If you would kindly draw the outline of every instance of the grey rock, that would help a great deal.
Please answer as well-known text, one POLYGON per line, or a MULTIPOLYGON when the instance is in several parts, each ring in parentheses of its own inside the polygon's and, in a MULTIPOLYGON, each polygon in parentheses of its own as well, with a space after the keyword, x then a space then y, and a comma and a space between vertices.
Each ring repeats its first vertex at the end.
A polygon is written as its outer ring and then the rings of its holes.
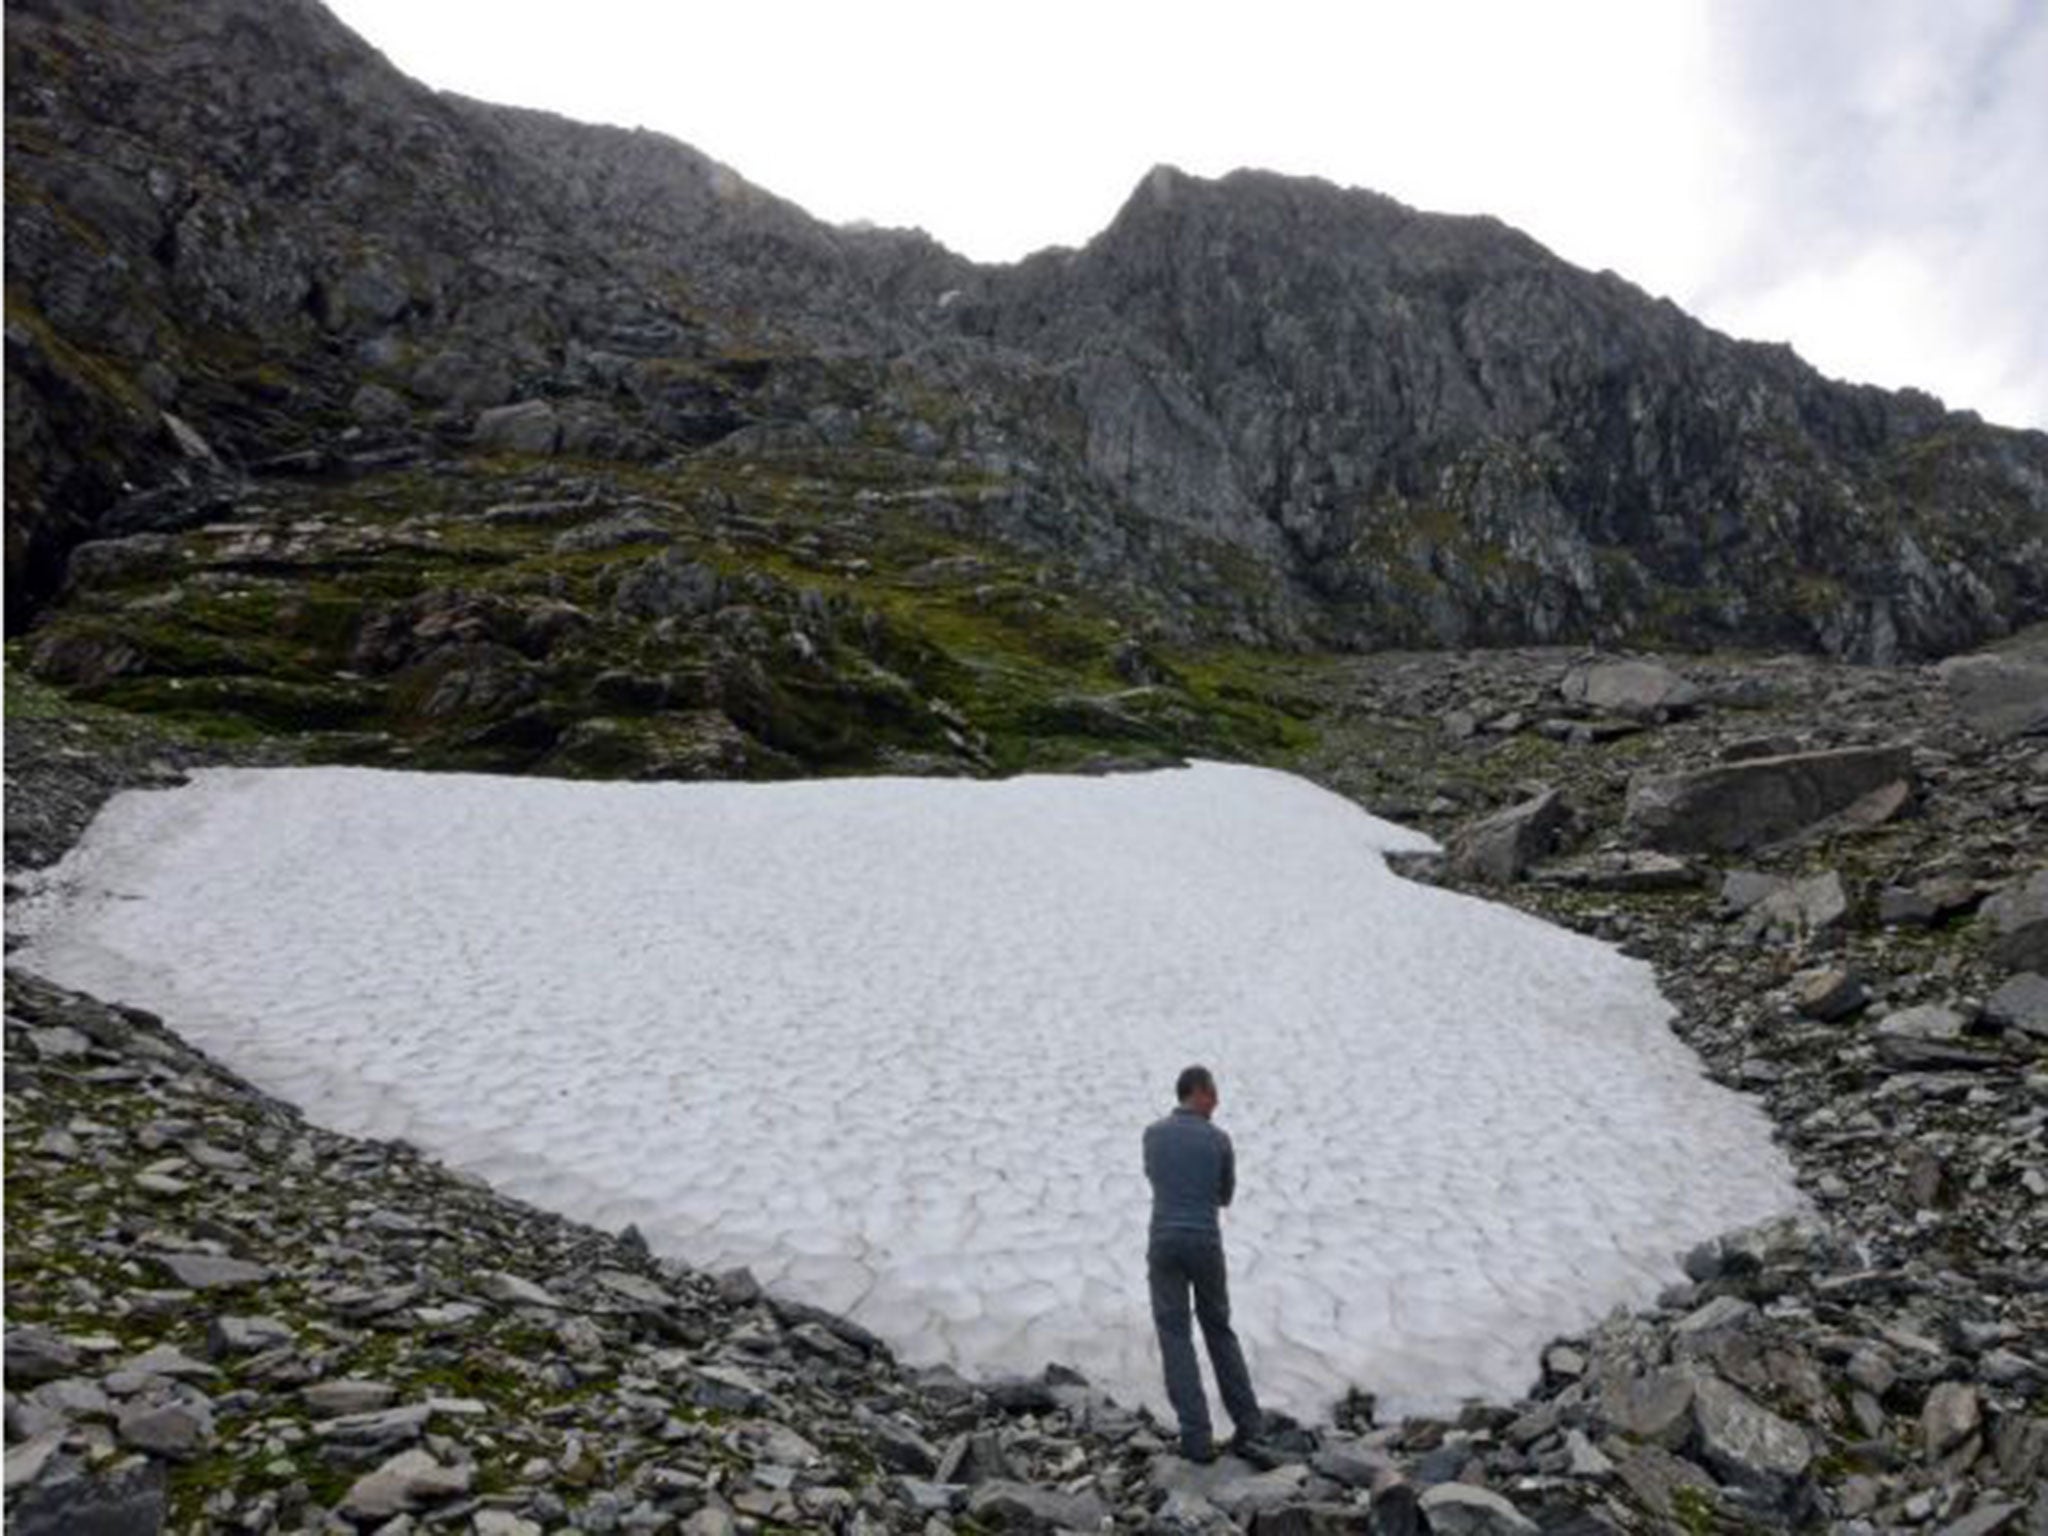
POLYGON ((39 1327, 25 1326, 6 1329, 4 1337, 4 1376, 8 1387, 23 1387, 72 1375, 78 1370, 81 1358, 77 1349, 53 1332, 39 1327))
POLYGON ((219 1375, 217 1368, 209 1363, 194 1359, 172 1345, 157 1345, 122 1362, 118 1371, 144 1377, 156 1376, 170 1379, 203 1380, 219 1375))
POLYGON ((1998 1065, 1999 1058, 1990 1051, 1964 1044, 1966 1021, 1953 1010, 1936 1004, 1900 1010, 1878 1021, 1870 1031, 1881 1062, 1895 1069, 1914 1071, 1955 1068, 1981 1068, 1998 1065))
POLYGON ((528 1307, 550 1310, 562 1310, 564 1303, 544 1287, 507 1271, 491 1271, 480 1275, 477 1282, 479 1291, 489 1299, 507 1306, 528 1307))
POLYGON ((1626 893, 1666 892, 1694 888, 1703 882, 1700 870, 1687 860, 1650 850, 1622 850, 1596 853, 1586 858, 1547 864, 1534 874, 1539 881, 1593 890, 1626 893))
POLYGON ((1813 1446, 1805 1432, 1716 1377, 1699 1380, 1694 1394, 1694 1413, 1698 1428, 1700 1454, 1708 1467, 1726 1484, 1742 1489, 1773 1505, 1790 1505, 1813 1460, 1813 1446))
POLYGON ((1562 681, 1558 690, 1566 700, 1595 711, 1637 718, 1664 719, 1687 713, 1699 704, 1700 692, 1693 684, 1662 664, 1644 661, 1620 661, 1575 666, 1562 681))
MULTIPOLYGON (((1056 1412, 1060 1405, 1051 1386, 1042 1375, 1030 1377, 1009 1375, 996 1378, 986 1383, 984 1389, 990 1403, 1006 1412, 1018 1414, 1056 1412)), ((936 1378, 941 1380, 939 1372, 926 1372, 921 1379, 929 1393, 936 1378)))
POLYGON ((317 1383, 303 1388, 299 1396, 316 1418, 356 1415, 379 1410, 391 1404, 397 1396, 397 1389, 389 1384, 363 1379, 343 1379, 317 1383))
POLYGON ((1552 1345, 1545 1351, 1543 1357, 1543 1369, 1551 1375, 1571 1380, 1575 1380, 1584 1375, 1587 1368, 1587 1361, 1583 1352, 1568 1345, 1552 1345))
POLYGON ((163 1463, 137 1456, 96 1472, 88 1472, 74 1464, 51 1470, 33 1484, 9 1495, 5 1524, 10 1536, 159 1536, 168 1515, 167 1477, 163 1463))
POLYGON ((1880 1398, 1890 1391, 1898 1377, 1891 1364, 1877 1349, 1865 1347, 1854 1352, 1847 1363, 1846 1372, 1850 1380, 1874 1396, 1880 1398))
POLYGON ((1864 796, 1894 783, 1909 783, 1915 775, 1910 754, 1905 748, 1862 748, 1761 759, 1672 774, 1639 776, 1629 783, 1626 824, 1642 843, 1668 851, 1734 853, 1779 842, 1849 808, 1864 796))
POLYGON ((614 592, 613 605, 621 613, 648 619, 703 617, 714 611, 724 601, 725 581, 714 568, 694 559, 680 549, 670 549, 653 556, 628 571, 614 592))
POLYGON ((1773 888, 1749 910, 1744 926, 1746 932, 1770 938, 1803 941, 1834 931, 1842 925, 1849 912, 1849 899, 1838 871, 1828 870, 1815 875, 1775 882, 1773 888))
POLYGON ((1178 1455, 1156 1455, 1149 1465, 1148 1480, 1156 1490, 1166 1493, 1183 1490, 1196 1493, 1230 1515, 1245 1516, 1259 1509, 1277 1508, 1295 1500, 1308 1478, 1308 1468, 1298 1464, 1286 1464, 1263 1473, 1244 1460, 1227 1454, 1207 1464, 1193 1463, 1178 1455))
POLYGON ((469 1491, 474 1474, 468 1466, 445 1466, 426 1450, 413 1449, 394 1456, 351 1485, 340 1505, 341 1513, 359 1521, 384 1519, 459 1497, 469 1491))
POLYGON ((2025 972, 2009 978, 1996 989, 1985 1002, 1985 1016, 1991 1022, 2003 1028, 2016 1030, 2048 1040, 2048 977, 2035 972, 2025 972))
POLYGON ((1640 1374, 1608 1377, 1600 1382, 1596 1412, 1606 1427, 1641 1441, 1674 1449, 1683 1443, 1690 1433, 1695 1378, 1688 1371, 1666 1368, 1656 1368, 1640 1374))
POLYGON ((672 544, 674 534, 642 512, 628 511, 567 530, 555 537, 551 547, 556 554, 594 553, 639 544, 672 544))
POLYGON ((65 574, 68 591, 90 591, 144 579, 160 579, 174 573, 179 565, 179 542, 170 534, 139 533, 125 537, 90 541, 72 549, 65 574))
POLYGON ((1795 1007, 1805 1016, 1825 1022, 1833 1022, 1849 1017, 1869 1005, 1869 994, 1861 978, 1853 972, 1837 967, 1828 967, 1802 973, 1793 979, 1793 999, 1795 1007))
POLYGON ((179 1459, 192 1456, 211 1442, 214 1432, 212 1417, 202 1406, 181 1401, 143 1403, 123 1410, 118 1416, 117 1429, 122 1442, 153 1454, 179 1459))
POLYGON ((2011 1527, 2025 1511, 2025 1506, 2014 1501, 1991 1497, 1980 1500, 1968 1514, 1939 1528, 1934 1536, 1992 1536, 2011 1527))
POLYGON ((561 1319, 554 1328, 555 1337, 569 1353, 579 1359, 592 1360, 602 1355, 608 1343, 603 1329, 590 1316, 576 1314, 561 1319))
POLYGON ((1754 1304, 1731 1295, 1721 1295, 1713 1298, 1687 1314, 1672 1326, 1675 1338, 1700 1339, 1724 1332, 1751 1327, 1761 1315, 1754 1304))
POLYGON ((411 411, 404 399, 394 391, 380 384, 366 383, 358 389, 350 399, 349 408, 351 416, 357 421, 367 426, 390 426, 402 423, 409 419, 411 411))
POLYGON ((544 400, 527 400, 483 410, 477 417, 473 429, 473 440, 479 448, 507 452, 540 455, 554 454, 560 442, 561 423, 554 407, 544 400))
POLYGON ((1027 1532, 1096 1531, 1109 1519, 1111 1511, 1096 1493, 1067 1494, 1054 1489, 1019 1482, 997 1481, 981 1485, 968 1496, 967 1514, 980 1525, 993 1530, 1027 1532))
POLYGON ((409 1443, 422 1435, 432 1415, 432 1409, 426 1404, 412 1404, 339 1416, 316 1423, 315 1431, 323 1441, 381 1450, 409 1443))
POLYGON ((2048 869, 2041 869, 2008 883, 1982 904, 1981 914, 1992 926, 1995 935, 1990 952, 1993 962, 2012 970, 2048 973, 2048 869))
POLYGON ((690 1390, 690 1400, 699 1407, 732 1412, 757 1412, 769 1407, 768 1395, 757 1380, 742 1370, 729 1366, 707 1366, 696 1372, 690 1390))
POLYGON ((1692 1516, 1703 1501, 1711 1510, 1721 1508, 1718 1486, 1710 1474, 1692 1462, 1655 1445, 1611 1442, 1608 1447, 1615 1463, 1617 1475, 1635 1497, 1657 1514, 1668 1520, 1677 1518, 1682 1506, 1692 1516))
POLYGON ((110 1397, 98 1383, 86 1377, 75 1377, 49 1382, 35 1388, 28 1396, 28 1401, 38 1407, 48 1409, 68 1419, 109 1416, 114 1411, 110 1397))
POLYGON ((504 363, 496 358, 479 356, 463 348, 451 347, 425 359, 410 375, 409 385, 418 395, 462 411, 502 404, 513 392, 513 381, 504 363))
POLYGON ((201 1253, 169 1253, 156 1256, 180 1286, 199 1291, 237 1289, 263 1283, 270 1278, 270 1272, 265 1266, 233 1258, 201 1253))
POLYGON ((617 1269, 599 1269, 591 1276, 598 1285, 613 1295, 640 1306, 656 1310, 672 1309, 676 1304, 676 1299, 666 1287, 641 1275, 617 1269))
POLYGON ((1947 659, 1939 669, 1957 713, 1976 730, 1997 741, 2048 733, 2048 656, 1980 654, 1947 659))
POLYGON ((898 1477, 893 1485, 913 1508, 926 1514, 943 1515, 960 1507, 968 1494, 964 1485, 943 1483, 908 1477, 898 1477))
MULTIPOLYGON (((939 1469, 940 1457, 938 1449, 917 1432, 887 1417, 869 1414, 860 1419, 878 1461, 889 1470, 919 1478, 930 1477, 939 1469)), ((955 1481, 941 1476, 937 1481, 955 1481)))
POLYGON ((1387 1453, 1370 1449, 1355 1442, 1327 1435, 1310 1459, 1310 1467, 1315 1473, 1351 1488, 1371 1488, 1378 1477, 1393 1469, 1394 1463, 1387 1453))
POLYGON ((63 1060, 81 1058, 91 1050, 91 1041, 76 1030, 64 1026, 30 1031, 29 1039, 38 1056, 46 1060, 63 1060))
POLYGON ((1426 1489, 1418 1501, 1431 1530, 1442 1536, 1535 1536, 1540 1527, 1498 1492, 1468 1484, 1449 1481, 1426 1489))
POLYGON ((1251 1473, 1229 1457, 1215 1464, 1223 1473, 1208 1489, 1207 1496, 1219 1508, 1237 1517, 1280 1508, 1299 1500, 1309 1479, 1308 1468, 1291 1463, 1251 1473))
POLYGON ((1980 1400, 1975 1386, 1962 1382, 1946 1381, 1937 1384, 1928 1394, 1921 1416, 1921 1434, 1923 1453, 1931 1460, 1943 1457, 1980 1431, 1983 1422, 1980 1400))
POLYGON ((934 1476, 937 1482, 969 1486, 996 1480, 1017 1480, 1017 1472, 1010 1462, 997 1435, 987 1430, 955 1436, 948 1444, 938 1462, 934 1476))
POLYGON ((295 1336, 289 1326, 274 1318, 223 1315, 214 1319, 209 1328, 209 1352, 216 1357, 253 1354, 294 1343, 295 1336))
POLYGON ((4 1462, 4 1489, 10 1499, 17 1489, 27 1487, 39 1479, 57 1456, 66 1438, 67 1430, 60 1428, 40 1432, 28 1439, 7 1447, 4 1462))
POLYGON ((1146 1529, 1156 1536, 1237 1536, 1239 1525, 1199 1493, 1192 1490, 1180 1489, 1168 1493, 1164 1501, 1154 1513, 1146 1529))
POLYGON ((198 430, 180 417, 167 411, 162 413, 160 419, 163 427, 180 454, 188 460, 217 465, 219 461, 214 450, 198 430))
POLYGON ((1742 738, 1723 744, 1716 753, 1718 760, 1730 763, 1794 755, 1802 751, 1802 743, 1797 736, 1782 734, 1742 738))
POLYGON ((1933 926, 1974 908, 1980 898, 1974 883, 1959 877, 1943 877, 1908 887, 1887 887, 1879 892, 1878 915, 1880 922, 1890 925, 1933 926))
POLYGON ((1375 1489, 1370 1503, 1371 1527, 1377 1536, 1426 1536, 1429 1528, 1422 1515, 1416 1490, 1412 1485, 1396 1477, 1381 1482, 1375 1489))
MULTIPOLYGON (((1254 1515, 1250 1527, 1251 1536, 1367 1536, 1382 1529, 1369 1508, 1356 1505, 1325 1503, 1304 1503, 1259 1512, 1254 1515)), ((1236 1529, 1226 1519, 1222 1530, 1236 1529)))
POLYGON ((1579 1429, 1571 1428, 1566 1433, 1567 1472, 1571 1477, 1595 1480, 1604 1480, 1615 1475, 1615 1464, 1579 1429))
POLYGON ((720 1300, 731 1306, 748 1306, 762 1299, 762 1289, 752 1272, 742 1267, 723 1271, 716 1277, 715 1288, 720 1300))
POLYGON ((1571 814, 1561 795, 1552 789, 1479 822, 1462 834, 1453 847, 1451 857, 1452 870, 1466 878, 1505 885, 1519 878, 1530 866, 1549 853, 1571 814))

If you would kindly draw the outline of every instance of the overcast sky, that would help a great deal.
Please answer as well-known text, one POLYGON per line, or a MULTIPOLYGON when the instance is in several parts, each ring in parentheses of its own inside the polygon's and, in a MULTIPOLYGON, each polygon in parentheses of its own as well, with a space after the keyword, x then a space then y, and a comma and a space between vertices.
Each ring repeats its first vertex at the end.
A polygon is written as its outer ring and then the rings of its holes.
POLYGON ((1213 176, 1245 164, 1371 187, 1428 210, 1495 213, 1585 267, 1609 267, 1733 334, 1789 342, 1826 374, 1894 386, 1914 384, 1999 422, 2048 428, 2048 0, 1449 0, 1308 4, 1298 0, 1035 0, 1029 5, 946 0, 576 0, 329 0, 341 16, 411 75, 466 94, 673 134, 824 219, 921 227, 972 258, 1007 261, 1046 244, 1081 244, 1104 225, 1153 163, 1213 176))

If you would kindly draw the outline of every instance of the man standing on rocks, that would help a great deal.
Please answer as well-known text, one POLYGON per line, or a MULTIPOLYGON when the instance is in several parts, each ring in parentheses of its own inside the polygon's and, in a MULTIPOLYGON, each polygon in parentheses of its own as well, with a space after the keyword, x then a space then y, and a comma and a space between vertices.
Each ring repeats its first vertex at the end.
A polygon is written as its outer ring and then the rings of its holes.
POLYGON ((1248 1446, 1260 1433, 1263 1421, 1237 1337, 1230 1323, 1225 1257, 1218 1212, 1233 1200, 1235 1176, 1234 1151, 1229 1136, 1210 1122, 1220 1099, 1212 1073, 1200 1065, 1185 1068, 1176 1082, 1177 1109, 1148 1127, 1143 1138, 1145 1170, 1154 1194, 1147 1255, 1150 1298, 1162 1356, 1167 1394, 1179 1421, 1181 1454, 1198 1463, 1214 1460, 1210 1415, 1192 1338, 1191 1314, 1198 1319, 1223 1402, 1235 1428, 1232 1449, 1248 1446))

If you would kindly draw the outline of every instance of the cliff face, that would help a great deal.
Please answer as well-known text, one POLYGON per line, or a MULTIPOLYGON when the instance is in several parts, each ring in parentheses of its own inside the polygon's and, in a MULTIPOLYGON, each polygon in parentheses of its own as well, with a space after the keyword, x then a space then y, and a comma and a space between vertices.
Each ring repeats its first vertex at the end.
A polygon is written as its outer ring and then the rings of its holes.
POLYGON ((70 548, 100 533, 204 521, 249 471, 374 474, 381 463, 467 454, 479 412, 520 400, 549 401, 555 426, 526 445, 584 460, 657 466, 711 451, 862 488, 876 452, 915 458, 981 482, 981 500, 948 527, 1059 562, 1070 580, 1128 600, 1165 631, 1279 644, 1474 643, 1590 638, 1803 646, 1863 659, 1946 652, 2048 613, 2048 436, 1989 428, 1924 396, 1831 384, 1783 349, 1732 343, 1611 275, 1578 271, 1498 222, 1425 215, 1371 194, 1250 172, 1209 183, 1160 168, 1088 247, 983 269, 910 232, 834 230, 673 140, 436 95, 406 79, 310 0, 21 1, 8 5, 8 592, 17 627, 58 593, 70 548))
POLYGON ((1782 348, 1734 343, 1613 276, 1577 270, 1496 221, 1419 214, 1381 197, 1253 172, 1205 183, 1161 167, 1147 178, 1110 229, 1084 250, 993 275, 978 326, 1067 369, 1087 413, 1089 467, 1148 514, 1284 535, 1296 579, 1317 597, 1320 622, 1342 639, 1392 632, 1463 644, 1674 629, 1687 636, 1812 646, 1867 658, 1951 649, 2039 607, 2044 597, 2043 484, 2048 438, 1987 428, 1920 395, 1830 384, 1782 348))

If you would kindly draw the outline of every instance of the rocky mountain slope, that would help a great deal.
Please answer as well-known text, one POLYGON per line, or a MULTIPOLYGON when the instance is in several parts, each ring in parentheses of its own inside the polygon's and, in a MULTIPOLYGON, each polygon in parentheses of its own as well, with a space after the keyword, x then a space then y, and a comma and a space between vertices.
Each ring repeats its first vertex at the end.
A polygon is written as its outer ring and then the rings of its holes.
POLYGON ((201 524, 276 480, 287 502, 310 477, 372 488, 398 464, 540 454, 667 474, 708 454, 806 477, 851 510, 880 468, 939 529, 1038 561, 1176 639, 1340 647, 1593 638, 1785 645, 1868 659, 1944 653, 2048 612, 2048 437, 1991 428, 1920 395, 1829 384, 1782 349, 1729 342, 1611 275, 1580 272, 1495 221, 1426 215, 1370 194, 1252 173, 1208 183, 1160 168, 1086 249, 978 268, 914 233, 834 230, 672 140, 436 95, 406 79, 311 1, 12 3, 8 9, 8 582, 15 630, 60 604, 69 550, 94 537, 201 524), (970 504, 932 489, 973 481, 970 504))
POLYGON ((339 760, 639 778, 1147 764, 1187 751, 1290 765, 1452 845, 1416 876, 1484 889, 1650 956, 1708 1068, 1769 1106, 1820 1219, 1704 1245, 1661 1306, 1546 1350, 1524 1401, 1380 1426, 1364 1401, 1275 1447, 1274 1467, 1183 1468, 1148 1425, 1063 1371, 993 1387, 904 1371, 857 1331, 494 1198, 396 1148, 332 1138, 204 1061, 158 1024, 10 973, 7 1007, 9 1529, 448 1530, 1054 1529, 1491 1532, 1917 1528, 1957 1536, 2048 1532, 2048 1121, 2043 660, 2038 645, 1921 668, 1728 654, 1619 664, 1561 649, 1343 654, 1382 641, 1745 642, 1872 661, 1950 652, 2044 614, 2048 440, 1818 377, 1783 350, 1736 344, 1487 220, 1448 220, 1310 182, 1154 173, 1088 248, 979 269, 913 234, 832 230, 674 142, 435 95, 402 77, 310 0, 11 0, 7 13, 8 870, 55 859, 111 789, 165 782, 190 762, 339 760))
MULTIPOLYGON (((1651 958, 1683 1034, 1718 1079, 1760 1095, 1814 1205, 1810 1219, 1703 1241, 1659 1305, 1556 1342, 1529 1361, 1528 1394, 1440 1419, 1377 1423, 1367 1394, 1276 1438, 1259 1462, 1191 1468, 1169 1454, 1159 1425, 1088 1388, 1083 1360, 1001 1383, 905 1369, 859 1328, 497 1197, 395 1145, 335 1137, 248 1088, 150 1017, 63 992, 9 967, 7 1047, 7 1421, 10 1530, 298 1530, 445 1530, 504 1536, 548 1530, 1149 1531, 1570 1533, 1918 1529, 1953 1536, 2048 1533, 2048 919, 2047 664, 2023 649, 1917 669, 1852 668, 1795 658, 1612 661, 1545 649, 1301 661, 1293 689, 1320 702, 1296 766, 1367 805, 1432 828, 1452 851, 1412 873, 1490 893, 1651 958)), ((135 715, 82 706, 16 680, 8 703, 9 873, 58 857, 109 793, 220 755, 135 715)))

